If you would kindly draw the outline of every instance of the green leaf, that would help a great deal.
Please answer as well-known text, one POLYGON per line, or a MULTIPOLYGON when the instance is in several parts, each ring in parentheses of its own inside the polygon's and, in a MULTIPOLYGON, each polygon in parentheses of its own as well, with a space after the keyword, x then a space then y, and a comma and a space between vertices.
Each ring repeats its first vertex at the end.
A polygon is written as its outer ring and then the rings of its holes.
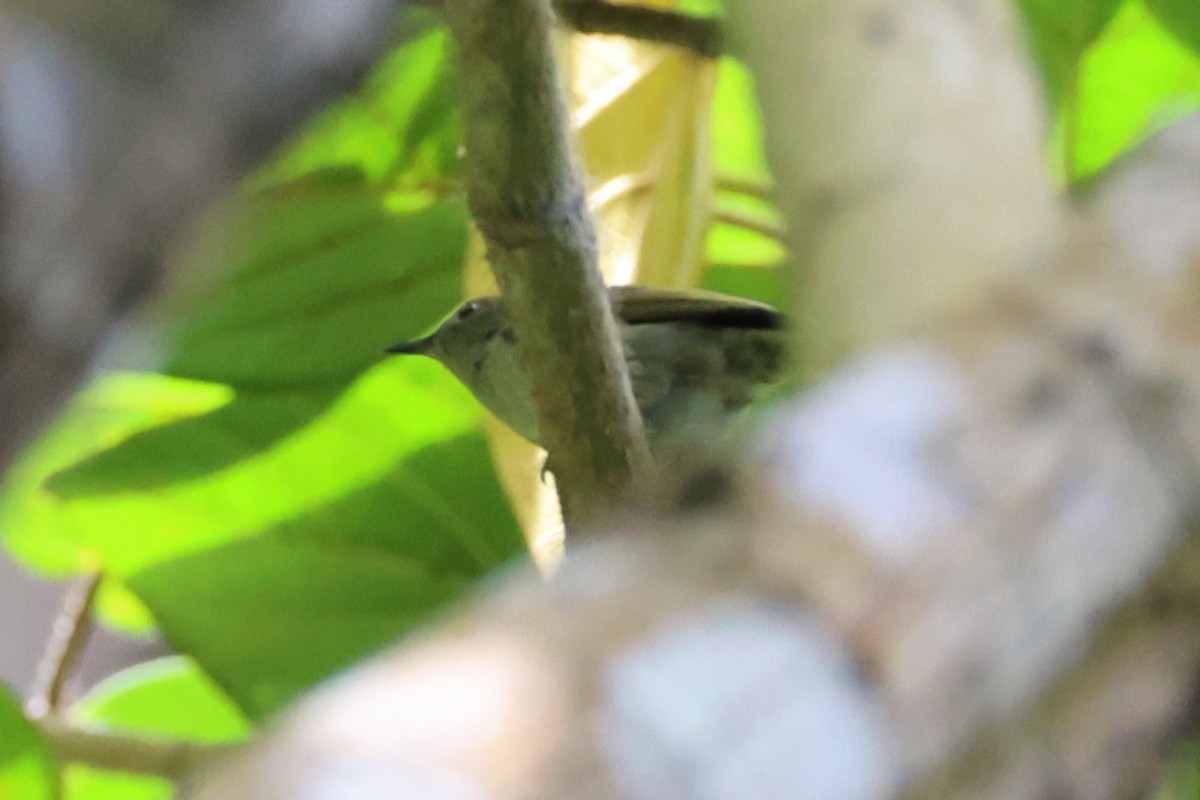
POLYGON ((0 687, 0 800, 52 800, 59 796, 58 772, 47 745, 33 726, 26 718, 20 705, 13 696, 0 687))
POLYGON ((429 618, 489 569, 523 552, 522 540, 487 456, 486 442, 478 431, 460 438, 439 442, 412 456, 386 478, 317 511, 277 525, 267 535, 148 567, 130 578, 130 585, 155 611, 166 637, 179 649, 195 654, 240 704, 256 716, 266 714, 322 678, 385 645, 429 618), (470 490, 469 503, 458 492, 470 490))
POLYGON ((250 723, 225 694, 192 660, 181 656, 170 656, 139 664, 120 671, 95 686, 69 709, 69 718, 78 724, 134 734, 151 735, 204 743, 237 741, 248 737, 252 730, 250 723))
MULTIPOLYGON (((429 208, 386 219, 373 219, 369 234, 358 229, 333 244, 308 243, 287 259, 254 242, 246 246, 257 254, 233 279, 192 304, 174 323, 178 345, 167 369, 179 376, 227 389, 232 400, 206 414, 172 420, 147 430, 136 429, 117 446, 97 454, 53 478, 49 489, 63 497, 150 490, 199 478, 245 461, 248 455, 277 446, 328 411, 367 368, 380 362, 382 349, 395 340, 419 334, 457 301, 466 219, 459 204, 442 201, 429 208)), ((264 221, 253 227, 265 239, 290 236, 293 229, 312 230, 300 220, 288 219, 274 227, 264 221)), ((104 393, 84 397, 85 402, 115 407, 104 393)), ((344 194, 347 204, 359 204, 361 188, 344 194)), ((436 429, 437 416, 415 418, 436 429)), ((288 218, 293 204, 287 203, 278 217, 288 218)))
MULTIPOLYGON (((1078 90, 1071 178, 1081 178, 1094 174, 1154 133, 1200 109, 1200 59, 1195 52, 1182 45, 1149 12, 1141 2, 1128 2, 1089 50, 1084 60, 1078 90)), ((1060 135, 1072 120, 1065 113, 1060 118, 1060 135)))
POLYGON ((752 75, 742 63, 730 58, 721 61, 712 115, 714 172, 717 176, 713 204, 714 221, 707 236, 705 248, 706 266, 702 284, 706 288, 758 299, 782 307, 787 305, 777 269, 786 255, 781 239, 782 217, 768 198, 772 182, 764 147, 761 116, 756 100, 752 75))
POLYGON ((433 571, 425 562, 357 541, 319 543, 283 536, 251 540, 156 566, 134 576, 130 583, 158 612, 163 631, 175 647, 203 655, 206 666, 247 712, 259 717, 272 712, 307 687, 396 639, 459 594, 470 576, 433 571))
MULTIPOLYGON (((266 712, 334 670, 401 635, 490 570, 522 551, 521 538, 480 436, 480 407, 449 373, 430 360, 382 357, 384 346, 422 333, 459 301, 468 216, 456 189, 459 137, 450 102, 446 31, 425 24, 356 96, 328 112, 284 154, 213 214, 177 259, 177 269, 160 302, 109 351, 110 371, 82 393, 50 434, 25 455, 0 499, 0 526, 11 548, 36 565, 62 570, 96 568, 132 589, 170 638, 255 715, 266 712), (149 357, 162 374, 146 374, 149 357)), ((125 595, 122 614, 132 619, 138 609, 125 595)))
POLYGON ((700 17, 719 16, 724 13, 724 3, 720 0, 679 0, 675 9, 680 12, 700 17))
POLYGON ((96 614, 110 626, 118 629, 128 636, 149 638, 154 635, 156 628, 154 617, 144 603, 121 582, 113 579, 102 581, 94 601, 96 614))
POLYGON ((1194 0, 1145 0, 1146 6, 1170 32, 1182 42, 1188 45, 1193 51, 1200 52, 1200 5, 1194 0))
POLYGON ((1056 119, 1053 149, 1057 171, 1067 181, 1083 181, 1107 166, 1116 158, 1162 128, 1200 108, 1200 72, 1196 52, 1181 44, 1181 40, 1195 44, 1200 7, 1190 0, 1020 0, 1030 37, 1042 68, 1056 119))
MULTIPOLYGON (((324 531, 341 523, 325 509, 375 498, 374 488, 396 486, 400 476, 411 475, 421 486, 420 492, 388 494, 400 507, 373 502, 360 513, 377 515, 375 525, 390 531, 405 524, 412 513, 425 520, 426 494, 451 507, 463 489, 451 476, 438 473, 423 454, 431 447, 477 430, 480 413, 474 399, 438 365, 417 358, 382 364, 366 373, 327 407, 323 396, 286 393, 251 399, 180 429, 173 425, 137 437, 59 477, 51 484, 59 493, 42 490, 36 499, 55 507, 42 516, 48 525, 60 518, 79 546, 101 561, 106 571, 119 578, 157 562, 264 533, 280 526, 302 524, 324 531), (279 428, 295 431, 272 440, 255 427, 269 433, 279 428), (194 460, 212 469, 199 475, 194 460)), ((489 524, 469 535, 508 541, 506 505, 483 493, 480 502, 489 524)), ((425 523, 421 534, 432 541, 460 541, 463 537, 457 517, 425 523)), ((483 451, 477 451, 485 475, 490 468, 483 451)))
POLYGON ((63 771, 63 796, 68 800, 172 800, 176 795, 174 783, 166 779, 153 776, 143 776, 99 769, 77 764, 68 764, 63 771))
POLYGON ((727 57, 721 60, 711 114, 712 136, 712 153, 714 172, 719 178, 724 177, 769 184, 771 179, 764 146, 761 114, 757 104, 752 73, 741 61, 727 57))
POLYGON ((4 493, 0 494, 0 532, 11 551, 28 565, 50 575, 60 576, 95 568, 94 560, 80 550, 70 518, 63 516, 61 503, 41 486, 49 475, 114 446, 140 432, 212 411, 228 403, 235 393, 227 386, 174 379, 165 376, 113 373, 99 377, 79 395, 55 425, 22 456, 5 477, 4 493))
MULTIPOLYGON (((325 425, 347 398, 371 414, 387 401, 351 388, 389 342, 421 332, 457 302, 467 220, 461 201, 440 196, 452 187, 457 166, 458 126, 449 97, 448 35, 427 10, 407 9, 401 17, 410 37, 384 64, 363 92, 332 109, 204 227, 158 308, 109 352, 132 369, 102 376, 81 394, 61 419, 6 476, 0 497, 0 534, 14 554, 36 569, 56 576, 99 568, 118 572, 172 553, 246 536, 275 520, 270 508, 256 515, 244 508, 261 497, 264 487, 237 483, 263 479, 272 495, 305 464, 329 465, 329 457, 356 459, 319 487, 335 497, 354 490, 421 441, 474 423, 474 405, 459 392, 447 404, 403 421, 405 443, 387 441, 388 424, 363 466, 355 448, 333 446, 351 432, 345 424, 325 425), (165 354, 165 375, 143 374, 146 354, 165 354), (369 119, 374 143, 388 142, 382 150, 360 138, 369 119), (305 458, 297 452, 315 439, 325 446, 305 458), (231 524, 213 524, 213 518, 233 510, 231 524), (108 524, 127 526, 121 532, 101 530, 108 524), (135 554, 139 542, 153 551, 135 554)), ((407 364, 394 371, 390 386, 368 379, 369 388, 378 393, 444 380, 407 364)), ((274 503, 274 511, 292 514, 323 502, 294 491, 289 503, 274 503)))
POLYGON ((1088 47, 1094 42, 1125 0, 1020 0, 1020 5, 1033 48, 1043 72, 1049 96, 1055 106, 1070 104, 1070 97, 1074 94, 1081 60, 1088 47))
POLYGON ((195 248, 196 272, 203 272, 205 264, 218 263, 232 274, 200 296, 192 296, 161 335, 176 343, 165 371, 178 376, 227 383, 241 389, 293 387, 322 390, 342 386, 367 367, 379 361, 382 348, 399 336, 417 333, 443 315, 458 294, 466 228, 466 211, 458 200, 440 200, 428 192, 392 193, 372 188, 361 176, 323 173, 254 196, 230 211, 235 220, 219 231, 223 245, 195 248))
POLYGON ((782 239, 784 232, 782 217, 767 200, 751 195, 717 188, 714 205, 714 223, 710 229, 706 244, 706 258, 709 263, 755 267, 773 267, 781 264, 786 255, 782 239))
MULTIPOLYGON (((170 657, 131 667, 105 680, 69 709, 69 717, 76 723, 140 736, 161 737, 199 743, 239 741, 249 736, 252 726, 224 693, 187 658, 170 657)), ((174 795, 174 785, 164 779, 113 772, 79 764, 70 764, 64 770, 65 797, 69 800, 167 800, 174 795)))
POLYGON ((783 271, 776 267, 749 268, 743 265, 732 265, 712 264, 706 270, 702 287, 706 289, 758 300, 780 309, 787 309, 790 305, 783 279, 783 271))

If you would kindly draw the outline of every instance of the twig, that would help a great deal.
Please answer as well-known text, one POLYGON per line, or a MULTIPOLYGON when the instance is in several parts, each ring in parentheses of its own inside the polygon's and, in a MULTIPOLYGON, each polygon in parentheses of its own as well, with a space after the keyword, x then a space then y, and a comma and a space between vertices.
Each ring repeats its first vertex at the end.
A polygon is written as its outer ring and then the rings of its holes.
POLYGON ((582 33, 614 34, 681 47, 704 57, 717 58, 724 52, 724 36, 721 20, 711 17, 700 17, 668 10, 636 5, 615 4, 598 0, 559 0, 554 6, 556 12, 565 23, 582 33))
POLYGON ((725 174, 718 174, 715 178, 715 186, 716 190, 746 195, 766 201, 772 201, 773 186, 767 182, 725 174))
POLYGON ((726 223, 740 228, 758 233, 773 239, 783 245, 786 232, 782 225, 749 215, 728 210, 715 210, 712 215, 714 221, 726 223))
POLYGON ((568 530, 618 503, 632 479, 650 475, 649 454, 607 294, 598 268, 593 224, 587 212, 583 178, 567 137, 568 117, 554 58, 551 10, 546 0, 460 0, 446 5, 447 20, 458 44, 466 153, 466 189, 473 216, 486 241, 488 253, 518 339, 518 355, 527 372, 538 409, 542 436, 556 477, 568 530))
POLYGON ((36 672, 33 691, 26 705, 27 714, 36 719, 57 711, 61 707, 64 687, 78 664, 91 630, 91 612, 102 577, 98 572, 79 578, 70 586, 64 596, 36 672))
POLYGON ((598 214, 604 211, 617 200, 649 190, 654 187, 654 179, 643 173, 619 175, 607 181, 602 185, 591 192, 589 199, 589 206, 592 212, 598 214))
POLYGON ((156 776, 176 781, 217 759, 231 753, 241 746, 237 744, 206 744, 147 738, 81 729, 70 726, 57 717, 49 717, 39 722, 39 730, 50 745, 56 758, 61 761, 83 763, 99 768, 137 774, 156 776))

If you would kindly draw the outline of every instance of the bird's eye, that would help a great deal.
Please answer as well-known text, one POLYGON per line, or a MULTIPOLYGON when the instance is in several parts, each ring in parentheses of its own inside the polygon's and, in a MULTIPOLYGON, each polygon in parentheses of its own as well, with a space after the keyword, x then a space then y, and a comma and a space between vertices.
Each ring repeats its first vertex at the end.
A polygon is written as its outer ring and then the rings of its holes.
POLYGON ((478 310, 479 304, 475 301, 470 301, 461 306, 455 317, 461 321, 469 317, 478 310))

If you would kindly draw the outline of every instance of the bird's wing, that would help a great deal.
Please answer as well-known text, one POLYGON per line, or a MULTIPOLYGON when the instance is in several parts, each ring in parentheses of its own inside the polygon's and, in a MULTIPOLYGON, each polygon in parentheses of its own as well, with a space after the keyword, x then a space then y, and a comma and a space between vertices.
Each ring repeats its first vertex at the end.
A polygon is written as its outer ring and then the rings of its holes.
POLYGON ((782 313, 766 304, 744 298, 696 289, 676 290, 636 286, 623 286, 610 288, 614 311, 620 320, 632 325, 680 321, 709 326, 761 329, 777 329, 786 326, 786 319, 782 313))

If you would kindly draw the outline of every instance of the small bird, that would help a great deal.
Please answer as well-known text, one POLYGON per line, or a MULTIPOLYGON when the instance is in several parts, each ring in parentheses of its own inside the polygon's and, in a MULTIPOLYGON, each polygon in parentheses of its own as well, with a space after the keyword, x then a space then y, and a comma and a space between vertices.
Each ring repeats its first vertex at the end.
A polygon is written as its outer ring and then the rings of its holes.
MULTIPOLYGON (((751 402, 756 389, 777 379, 784 364, 784 315, 768 305, 738 297, 700 290, 668 290, 638 286, 610 287, 610 297, 626 353, 634 396, 643 416, 652 451, 664 442, 690 443, 712 435, 731 415, 751 402)), ((516 358, 516 336, 508 321, 502 298, 491 296, 466 301, 429 336, 391 346, 387 353, 424 355, 438 360, 462 381, 483 405, 521 436, 540 446, 542 442, 528 381, 516 358)))

